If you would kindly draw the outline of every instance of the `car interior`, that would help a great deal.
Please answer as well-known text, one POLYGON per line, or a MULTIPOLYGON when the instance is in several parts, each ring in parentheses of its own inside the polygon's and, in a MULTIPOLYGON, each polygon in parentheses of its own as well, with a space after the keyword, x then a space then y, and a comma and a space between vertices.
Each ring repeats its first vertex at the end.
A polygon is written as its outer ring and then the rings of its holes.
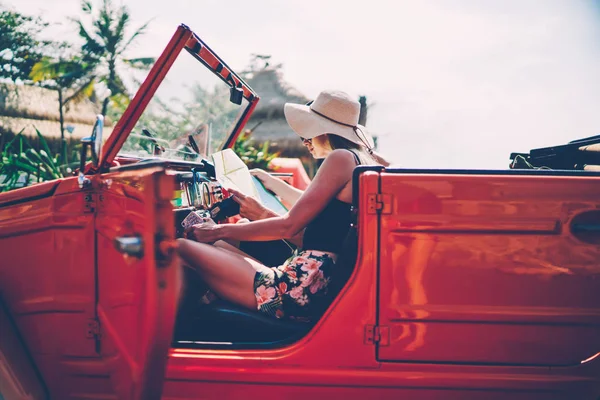
MULTIPOLYGON (((219 299, 205 305, 201 300, 208 288, 194 270, 184 267, 184 285, 180 299, 172 347, 181 348, 264 348, 281 346, 296 341, 305 335, 314 325, 316 321, 309 322, 274 318, 219 299)), ((154 164, 168 167, 169 174, 173 174, 181 189, 176 192, 176 198, 172 201, 176 236, 183 237, 184 229, 181 222, 192 212, 199 211, 208 213, 216 223, 235 222, 239 209, 228 193, 216 179, 214 165, 210 162, 204 159, 199 163, 159 160, 150 160, 128 164, 121 158, 122 165, 111 169, 111 171, 119 171, 146 168, 154 164)), ((293 254, 294 246, 283 240, 266 242, 241 242, 240 249, 267 265, 272 267, 280 265, 293 254)), ((328 295, 330 304, 345 284, 352 273, 356 259, 356 232, 354 227, 346 242, 342 257, 338 262, 339 266, 328 295)), ((358 187, 358 173, 366 167, 356 167, 354 183, 354 209, 356 210, 358 187)), ((272 193, 267 194, 276 197, 272 193)))
MULTIPOLYGON (((273 318, 252 310, 221 300, 217 300, 205 305, 201 299, 207 288, 196 272, 186 267, 184 271, 184 287, 180 301, 173 343, 174 347, 206 347, 245 348, 277 346, 292 342, 300 338, 310 330, 316 321, 308 322, 273 318)), ((193 168, 192 172, 176 171, 176 178, 181 188, 182 205, 174 208, 176 231, 178 238, 183 236, 182 220, 191 212, 198 210, 206 210, 217 223, 234 221, 239 211, 239 207, 228 195, 227 191, 215 180, 214 166, 204 159, 202 167, 193 168)), ((293 254, 294 246, 282 240, 266 242, 242 242, 239 248, 268 266, 278 266, 293 254)), ((348 255, 340 264, 338 275, 333 278, 337 283, 332 289, 329 295, 332 301, 351 274, 354 264, 356 243, 352 240, 347 240, 347 248, 344 253, 348 255)), ((179 198, 174 203, 179 204, 179 198)), ((129 167, 140 166, 134 164, 129 167)))

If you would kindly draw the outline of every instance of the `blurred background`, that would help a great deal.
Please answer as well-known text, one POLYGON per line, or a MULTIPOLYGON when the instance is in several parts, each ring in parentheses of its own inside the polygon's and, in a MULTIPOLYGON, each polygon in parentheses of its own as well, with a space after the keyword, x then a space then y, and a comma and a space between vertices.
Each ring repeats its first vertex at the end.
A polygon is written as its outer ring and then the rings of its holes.
POLYGON ((1 0, 0 5, 3 15, 0 54, 3 65, 0 96, 0 132, 6 137, 23 129, 35 139, 34 125, 47 136, 72 138, 89 135, 95 113, 102 108, 115 120, 180 22, 189 26, 260 94, 261 100, 255 118, 247 125, 258 144, 267 141, 288 156, 307 155, 284 123, 282 108, 286 101, 303 102, 313 98, 323 89, 340 89, 363 101, 367 127, 377 138, 379 151, 397 165, 410 168, 466 168, 507 169, 510 153, 558 144, 600 133, 600 2, 580 0, 432 0, 395 1, 377 0, 355 2, 311 0, 200 1, 94 0, 1 0), (103 9, 112 10, 106 15, 118 22, 125 12, 116 67, 119 79, 111 79, 104 49, 94 49, 105 66, 95 69, 93 87, 88 84, 85 68, 98 60, 84 59, 80 49, 93 47, 94 24, 103 9), (37 64, 33 75, 19 76, 13 65, 18 55, 6 49, 7 33, 17 30, 35 39, 20 64, 22 71, 37 64), (57 104, 67 100, 62 118, 57 104))

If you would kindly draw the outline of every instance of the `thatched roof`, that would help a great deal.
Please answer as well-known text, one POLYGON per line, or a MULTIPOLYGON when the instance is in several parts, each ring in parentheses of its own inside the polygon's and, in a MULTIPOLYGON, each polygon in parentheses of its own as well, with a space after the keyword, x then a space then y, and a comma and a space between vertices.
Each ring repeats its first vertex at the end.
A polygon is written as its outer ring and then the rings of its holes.
POLYGON ((273 67, 267 67, 258 71, 254 71, 246 79, 251 87, 259 94, 260 100, 247 126, 250 130, 260 122, 260 124, 255 130, 252 135, 254 139, 260 142, 268 140, 277 144, 280 149, 299 150, 303 147, 297 136, 290 128, 285 119, 283 112, 284 104, 287 102, 304 103, 308 102, 308 98, 284 80, 281 69, 277 66, 273 67))
MULTIPOLYGON (((34 86, 7 84, 0 84, 0 131, 5 132, 17 133, 24 129, 24 135, 35 135, 35 127, 45 136, 52 137, 60 137, 60 130, 58 106, 58 92, 34 86)), ((90 135, 97 114, 99 110, 94 103, 87 99, 76 103, 69 104, 64 115, 65 126, 72 126, 74 130, 72 135, 79 138, 90 135)), ((104 133, 105 137, 110 133, 111 129, 107 128, 104 133)))
POLYGON ((250 77, 247 79, 250 86, 258 93, 261 98, 253 116, 255 118, 284 118, 283 111, 283 107, 286 102, 304 103, 308 102, 308 98, 290 85, 284 80, 282 72, 279 67, 268 67, 258 71, 252 72, 250 77))

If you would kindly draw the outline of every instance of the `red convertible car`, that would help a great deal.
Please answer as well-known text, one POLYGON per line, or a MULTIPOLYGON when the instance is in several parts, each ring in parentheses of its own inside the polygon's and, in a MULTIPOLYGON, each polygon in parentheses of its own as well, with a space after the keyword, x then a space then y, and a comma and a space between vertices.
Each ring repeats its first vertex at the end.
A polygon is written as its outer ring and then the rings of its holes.
MULTIPOLYGON (((600 399, 600 175, 594 171, 554 169, 508 169, 504 171, 431 170, 358 167, 355 173, 355 202, 358 212, 358 254, 345 283, 316 323, 273 319, 223 303, 201 305, 194 296, 198 282, 185 278, 173 248, 183 217, 192 210, 226 203, 215 181, 215 168, 206 155, 231 147, 258 102, 258 95, 188 27, 180 26, 104 145, 101 138, 102 118, 84 145, 93 155, 77 175, 0 194, 0 399, 246 399, 269 398, 304 399, 328 398, 435 399, 600 399)), ((528 165, 544 153, 514 156, 528 165)))

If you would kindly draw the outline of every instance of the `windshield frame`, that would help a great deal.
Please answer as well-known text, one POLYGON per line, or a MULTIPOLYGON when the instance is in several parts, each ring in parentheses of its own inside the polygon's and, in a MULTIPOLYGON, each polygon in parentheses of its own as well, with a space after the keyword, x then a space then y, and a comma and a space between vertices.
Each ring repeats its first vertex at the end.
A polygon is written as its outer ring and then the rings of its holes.
MULTIPOLYGON (((184 49, 188 52, 202 64, 229 86, 235 85, 243 90, 243 97, 249 102, 237 120, 229 136, 225 141, 221 149, 232 147, 259 101, 259 97, 247 83, 241 78, 186 25, 181 24, 162 53, 153 66, 134 97, 115 126, 112 133, 104 145, 102 156, 97 168, 90 165, 89 172, 106 171, 110 168, 115 158, 123 146, 129 135, 177 58, 184 49)), ((169 159, 160 158, 165 161, 169 159)))

